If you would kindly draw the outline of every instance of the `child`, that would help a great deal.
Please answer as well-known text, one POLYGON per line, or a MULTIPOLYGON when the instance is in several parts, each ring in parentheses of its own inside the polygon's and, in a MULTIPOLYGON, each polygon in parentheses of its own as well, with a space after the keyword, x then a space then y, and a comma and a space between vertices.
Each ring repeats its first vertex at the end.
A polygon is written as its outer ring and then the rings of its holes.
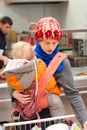
MULTIPOLYGON (((20 103, 22 102, 17 101, 16 107, 16 111, 20 113, 22 117, 26 120, 32 119, 36 118, 37 115, 35 114, 36 110, 35 101, 34 103, 35 97, 33 101, 30 99, 33 98, 35 95, 35 91, 36 89, 34 80, 35 81, 38 75, 38 81, 43 76, 45 71, 46 71, 46 66, 42 60, 38 59, 36 59, 34 54, 33 50, 29 44, 30 43, 26 43, 21 41, 19 42, 14 44, 12 48, 11 55, 13 59, 14 60, 8 59, 7 60, 8 63, 2 74, 5 78, 6 76, 6 80, 9 85, 14 89, 20 92, 20 93, 30 95, 28 105, 20 103), (33 109, 35 109, 35 113, 34 111, 33 115, 31 114, 32 110, 32 106, 31 105, 31 110, 29 106, 32 103, 33 105, 33 109), (36 71, 35 69, 35 65, 37 66, 37 70, 36 71), (35 76, 35 72, 37 71, 37 75, 35 76)), ((43 93, 49 92, 53 89, 52 94, 50 94, 47 98, 48 103, 52 116, 55 116, 63 114, 64 116, 65 112, 64 109, 59 96, 58 96, 61 92, 57 85, 56 81, 55 80, 53 76, 47 85, 45 92, 43 90, 43 93), (54 87, 55 85, 55 89, 54 87), (60 107, 59 105, 60 103, 60 107)), ((7 57, 3 57, 2 60, 5 61, 5 63, 6 65, 6 58, 7 57), (5 60, 3 59, 5 58, 5 60)), ((43 100, 41 97, 41 102, 43 102, 43 100)), ((46 107, 44 105, 42 109, 46 107)), ((37 89, 40 89, 40 85, 39 88, 37 89)), ((40 109, 39 113, 41 111, 40 109)), ((15 110, 14 113, 16 113, 15 110)))
MULTIPOLYGON (((58 22, 55 18, 51 17, 45 17, 47 18, 43 18, 38 21, 36 27, 36 33, 35 33, 37 44, 36 43, 35 53, 37 57, 38 58, 42 59, 45 63, 47 67, 51 61, 56 54, 57 53, 59 52, 58 44, 62 37, 62 33, 60 24, 58 22)), ((75 113, 78 120, 84 128, 84 130, 87 130, 87 112, 81 97, 77 89, 75 88, 72 75, 71 68, 70 64, 67 58, 66 58, 57 69, 54 75, 54 76, 56 80, 63 88, 66 95, 69 100, 69 101, 73 108, 75 113)))

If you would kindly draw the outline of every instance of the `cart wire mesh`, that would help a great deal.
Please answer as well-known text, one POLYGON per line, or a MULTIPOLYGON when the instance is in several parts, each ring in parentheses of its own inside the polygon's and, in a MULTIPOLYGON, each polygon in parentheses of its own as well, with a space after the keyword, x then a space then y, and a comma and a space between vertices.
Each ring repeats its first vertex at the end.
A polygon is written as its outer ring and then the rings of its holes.
POLYGON ((5 123, 1 125, 1 129, 0 130, 44 130, 49 126, 53 124, 60 123, 61 121, 62 120, 67 119, 65 120, 75 118, 75 115, 73 114, 71 115, 66 115, 62 116, 54 117, 47 118, 34 120, 26 121, 20 121, 22 122, 18 121, 17 121, 9 123, 5 123))

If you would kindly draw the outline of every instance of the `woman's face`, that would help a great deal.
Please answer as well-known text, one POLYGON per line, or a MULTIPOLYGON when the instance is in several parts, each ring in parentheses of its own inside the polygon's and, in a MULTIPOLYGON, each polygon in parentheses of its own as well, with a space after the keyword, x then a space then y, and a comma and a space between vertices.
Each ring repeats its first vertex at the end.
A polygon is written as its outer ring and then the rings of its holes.
POLYGON ((40 42, 40 45, 43 51, 47 54, 52 54, 58 44, 58 41, 57 40, 49 39, 48 40, 44 40, 40 42))

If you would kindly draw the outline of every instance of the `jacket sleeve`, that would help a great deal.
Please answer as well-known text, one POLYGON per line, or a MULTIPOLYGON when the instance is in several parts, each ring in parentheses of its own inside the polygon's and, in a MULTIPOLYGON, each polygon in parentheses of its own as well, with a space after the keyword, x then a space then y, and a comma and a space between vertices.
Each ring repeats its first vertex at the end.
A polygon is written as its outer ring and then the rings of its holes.
POLYGON ((9 86, 8 85, 8 89, 11 99, 12 103, 13 102, 17 100, 12 96, 14 91, 16 91, 14 89, 9 86))
POLYGON ((65 59, 64 62, 64 70, 62 72, 56 73, 54 75, 56 79, 57 82, 61 85, 62 85, 63 88, 66 96, 68 99, 71 105, 78 120, 81 124, 82 126, 84 122, 87 121, 87 114, 85 106, 83 101, 80 95, 78 90, 76 88, 74 84, 72 73, 70 64, 68 59, 65 59))

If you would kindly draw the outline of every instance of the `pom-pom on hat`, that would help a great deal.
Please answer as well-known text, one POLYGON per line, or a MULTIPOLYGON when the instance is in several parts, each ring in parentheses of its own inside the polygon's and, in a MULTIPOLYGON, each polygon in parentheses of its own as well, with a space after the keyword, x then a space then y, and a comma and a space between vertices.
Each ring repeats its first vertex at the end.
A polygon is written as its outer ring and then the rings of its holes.
POLYGON ((52 39, 60 41, 62 37, 62 33, 60 24, 58 22, 55 18, 51 17, 46 17, 41 19, 40 19, 36 25, 36 30, 35 37, 37 42, 39 42, 43 40, 50 39, 52 39))

